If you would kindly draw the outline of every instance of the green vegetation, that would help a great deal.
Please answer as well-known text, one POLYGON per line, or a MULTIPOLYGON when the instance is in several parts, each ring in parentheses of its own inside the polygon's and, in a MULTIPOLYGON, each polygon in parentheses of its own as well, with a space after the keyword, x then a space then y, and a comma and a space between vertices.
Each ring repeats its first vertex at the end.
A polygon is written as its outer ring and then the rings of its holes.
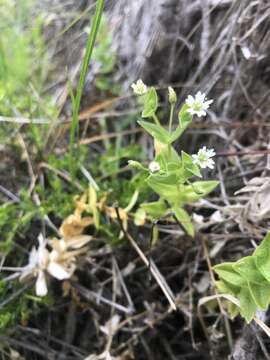
POLYGON ((247 322, 250 322, 254 317, 257 310, 267 310, 270 302, 270 233, 268 233, 264 239, 251 256, 244 257, 237 261, 224 263, 214 266, 214 270, 218 275, 220 279, 216 284, 220 292, 232 295, 240 301, 240 308, 233 304, 230 304, 229 309, 233 318, 240 312, 247 322))

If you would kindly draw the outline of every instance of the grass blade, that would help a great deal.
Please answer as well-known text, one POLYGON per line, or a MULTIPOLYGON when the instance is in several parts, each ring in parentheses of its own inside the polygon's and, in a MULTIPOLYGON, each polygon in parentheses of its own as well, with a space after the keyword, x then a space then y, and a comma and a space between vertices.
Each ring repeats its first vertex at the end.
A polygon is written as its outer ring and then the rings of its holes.
POLYGON ((91 22, 91 30, 87 42, 85 55, 83 61, 82 68, 80 74, 79 82, 77 90, 73 107, 73 111, 71 127, 70 132, 70 171, 73 178, 75 175, 74 171, 75 157, 75 141, 76 133, 78 129, 78 118, 81 100, 83 92, 86 77, 89 65, 91 58, 97 35, 104 7, 105 0, 97 0, 96 8, 94 16, 91 22))

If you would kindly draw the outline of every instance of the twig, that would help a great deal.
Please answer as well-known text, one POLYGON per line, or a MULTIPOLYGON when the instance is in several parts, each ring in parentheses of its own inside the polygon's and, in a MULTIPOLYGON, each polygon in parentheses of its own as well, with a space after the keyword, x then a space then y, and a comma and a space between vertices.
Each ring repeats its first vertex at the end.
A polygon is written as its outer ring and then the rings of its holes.
POLYGON ((119 223, 121 227, 121 229, 132 246, 136 251, 145 264, 150 270, 153 276, 159 285, 164 294, 165 295, 173 310, 177 310, 177 308, 175 302, 175 298, 170 288, 164 278, 159 271, 156 266, 152 259, 149 261, 130 234, 124 229, 121 218, 120 217, 119 210, 116 206, 116 211, 119 223))

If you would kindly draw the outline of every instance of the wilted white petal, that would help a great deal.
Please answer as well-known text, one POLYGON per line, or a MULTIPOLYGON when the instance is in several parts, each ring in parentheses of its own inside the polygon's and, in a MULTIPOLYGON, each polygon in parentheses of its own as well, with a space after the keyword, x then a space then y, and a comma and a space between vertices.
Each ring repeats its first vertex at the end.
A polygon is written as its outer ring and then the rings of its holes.
POLYGON ((37 265, 38 261, 38 253, 36 248, 34 247, 33 246, 30 252, 29 259, 28 267, 29 266, 30 267, 35 267, 37 265))
POLYGON ((47 268, 47 271, 54 277, 59 280, 63 280, 71 277, 70 276, 70 275, 62 266, 55 262, 50 262, 47 268))
POLYGON ((48 289, 47 291, 47 287, 45 273, 41 270, 38 271, 38 276, 36 282, 36 287, 35 285, 36 291, 36 295, 39 296, 43 296, 47 295, 48 289))

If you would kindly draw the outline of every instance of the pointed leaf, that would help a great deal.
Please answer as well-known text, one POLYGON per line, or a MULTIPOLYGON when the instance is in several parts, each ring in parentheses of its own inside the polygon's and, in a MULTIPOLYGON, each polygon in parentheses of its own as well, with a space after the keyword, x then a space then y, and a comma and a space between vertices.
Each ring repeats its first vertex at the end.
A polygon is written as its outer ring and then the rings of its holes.
POLYGON ((181 224, 189 235, 192 237, 194 237, 195 233, 194 227, 192 223, 189 215, 183 208, 177 207, 173 207, 172 209, 174 212, 177 219, 181 224))
POLYGON ((157 94, 155 88, 151 87, 146 94, 144 98, 144 108, 142 113, 142 117, 145 118, 152 117, 155 113, 157 109, 158 105, 158 99, 157 94))
POLYGON ((162 200, 159 200, 159 201, 148 203, 141 204, 141 208, 149 215, 154 219, 158 219, 164 216, 168 210, 166 205, 165 204, 162 200))
POLYGON ((253 319, 256 311, 256 305, 252 297, 248 287, 242 287, 240 293, 239 292, 240 308, 240 314, 244 317, 248 324, 252 319, 253 319))
POLYGON ((241 275, 246 281, 258 284, 264 284, 268 285, 265 279, 261 274, 257 268, 255 262, 255 260, 253 256, 248 256, 239 260, 233 265, 233 269, 241 275))
POLYGON ((261 309, 262 310, 266 310, 268 307, 270 300, 270 284, 266 285, 260 285, 253 283, 249 283, 249 289, 255 303, 256 303, 257 307, 261 309))
POLYGON ((261 244, 258 246, 253 255, 255 258, 256 265, 260 272, 265 278, 269 283, 270 281, 270 232, 268 232, 261 244))
POLYGON ((215 284, 217 288, 220 293, 229 294, 230 294, 236 297, 237 295, 240 291, 241 287, 234 285, 224 280, 218 280, 220 281, 216 281, 215 284))
POLYGON ((191 173, 188 175, 194 175, 200 177, 201 177, 201 175, 199 167, 195 164, 194 165, 193 160, 191 156, 183 151, 182 150, 181 155, 182 161, 184 169, 189 173, 191 173))
POLYGON ((183 197, 182 199, 184 203, 188 203, 196 201, 204 197, 216 188, 219 183, 218 181, 197 181, 199 182, 195 182, 191 185, 185 186, 183 197))
POLYGON ((214 271, 218 274, 221 279, 224 280, 229 283, 238 287, 241 287, 247 285, 246 281, 241 275, 236 272, 233 268, 234 263, 232 262, 230 262, 219 264, 213 267, 214 271))
POLYGON ((159 195, 171 203, 175 204, 181 201, 182 196, 183 192, 183 186, 181 185, 177 185, 177 178, 176 176, 171 174, 169 175, 155 175, 153 174, 146 180, 147 184, 159 195))
POLYGON ((170 139, 170 135, 168 131, 163 128, 162 126, 148 122, 144 121, 138 121, 138 124, 144 128, 153 138, 164 144, 168 144, 170 139))

